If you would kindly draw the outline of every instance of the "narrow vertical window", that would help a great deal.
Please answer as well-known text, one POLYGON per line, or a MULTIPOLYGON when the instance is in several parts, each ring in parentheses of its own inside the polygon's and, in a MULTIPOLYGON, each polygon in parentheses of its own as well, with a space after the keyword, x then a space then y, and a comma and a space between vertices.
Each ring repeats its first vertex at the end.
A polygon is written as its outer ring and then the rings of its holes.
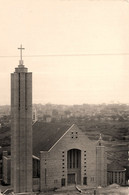
POLYGON ((87 185, 87 177, 84 177, 83 180, 83 185, 87 185))
POLYGON ((47 183, 47 177, 46 179, 47 171, 45 167, 45 186, 47 183))
POLYGON ((74 149, 70 150, 69 149, 67 156, 67 166, 69 169, 73 169, 80 168, 81 156, 80 150, 74 149))
POLYGON ((61 181, 61 185, 64 186, 65 186, 65 178, 62 178, 61 181))
POLYGON ((73 168, 75 168, 75 150, 73 150, 73 168))
POLYGON ((70 158, 70 168, 72 168, 72 151, 71 149, 69 154, 70 158))
POLYGON ((25 74, 25 108, 27 111, 27 74, 25 74))
POLYGON ((19 111, 20 109, 20 72, 19 74, 19 111))

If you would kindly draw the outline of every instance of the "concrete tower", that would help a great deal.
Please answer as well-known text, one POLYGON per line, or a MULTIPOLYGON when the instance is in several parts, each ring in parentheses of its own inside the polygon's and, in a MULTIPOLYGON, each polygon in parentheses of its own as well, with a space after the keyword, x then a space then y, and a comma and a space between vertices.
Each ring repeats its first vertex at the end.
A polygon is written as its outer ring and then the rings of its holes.
POLYGON ((19 64, 17 68, 15 68, 15 72, 11 74, 11 183, 13 187, 14 191, 14 193, 28 192, 32 192, 32 73, 29 73, 27 68, 24 67, 22 57, 22 50, 24 49, 21 44, 20 50, 21 54, 21 58, 19 62, 19 64))
POLYGON ((105 146, 102 145, 102 138, 100 133, 100 139, 99 137, 98 143, 96 147, 96 160, 97 174, 96 172, 97 176, 97 186, 103 186, 103 187, 107 186, 107 157, 105 149, 105 146))

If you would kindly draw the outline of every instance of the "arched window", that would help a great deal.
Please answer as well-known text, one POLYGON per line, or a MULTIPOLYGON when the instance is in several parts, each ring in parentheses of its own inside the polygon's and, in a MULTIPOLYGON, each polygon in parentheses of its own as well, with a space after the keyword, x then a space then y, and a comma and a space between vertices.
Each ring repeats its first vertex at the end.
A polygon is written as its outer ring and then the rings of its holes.
POLYGON ((75 169, 80 168, 81 164, 81 151, 77 149, 72 149, 68 151, 67 154, 67 168, 70 169, 75 169))

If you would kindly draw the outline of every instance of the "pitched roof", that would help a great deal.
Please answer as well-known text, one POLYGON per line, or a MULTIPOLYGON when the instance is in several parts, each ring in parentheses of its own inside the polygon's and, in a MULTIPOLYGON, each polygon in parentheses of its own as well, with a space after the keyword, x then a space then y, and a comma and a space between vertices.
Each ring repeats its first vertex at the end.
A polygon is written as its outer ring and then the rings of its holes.
POLYGON ((125 168, 121 166, 118 162, 112 162, 112 163, 107 165, 107 170, 110 171, 125 171, 125 168))
POLYGON ((58 123, 46 123, 37 121, 33 126, 33 154, 39 157, 40 151, 47 151, 58 141, 71 126, 66 124, 58 123))

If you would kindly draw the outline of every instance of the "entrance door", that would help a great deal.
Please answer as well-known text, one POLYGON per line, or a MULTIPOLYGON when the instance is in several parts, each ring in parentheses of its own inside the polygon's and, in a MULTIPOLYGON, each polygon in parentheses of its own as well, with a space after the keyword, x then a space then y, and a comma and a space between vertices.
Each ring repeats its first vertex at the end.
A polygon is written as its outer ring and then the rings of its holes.
POLYGON ((70 173, 72 174, 68 174, 68 184, 71 184, 69 185, 74 184, 75 184, 75 173, 70 173))
POLYGON ((76 184, 81 184, 81 150, 75 149, 70 149, 72 150, 68 150, 67 153, 67 183, 68 185, 73 184, 75 184, 76 181, 76 184))

